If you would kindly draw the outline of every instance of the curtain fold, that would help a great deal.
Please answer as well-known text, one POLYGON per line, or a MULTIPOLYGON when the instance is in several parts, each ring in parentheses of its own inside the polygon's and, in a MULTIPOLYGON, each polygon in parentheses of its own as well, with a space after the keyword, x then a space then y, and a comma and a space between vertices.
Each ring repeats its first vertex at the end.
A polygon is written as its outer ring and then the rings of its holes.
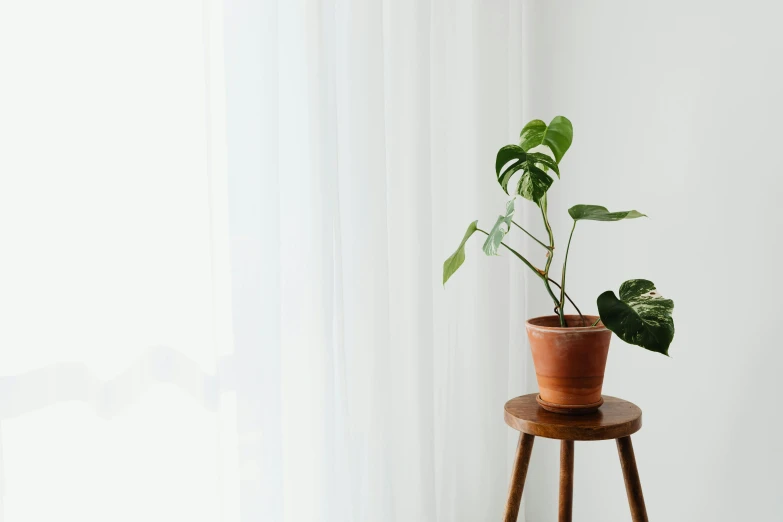
MULTIPOLYGON (((246 22, 255 7, 242 1, 227 4, 248 35, 233 34, 238 46, 255 36, 254 27, 264 27, 261 47, 227 72, 229 83, 256 78, 256 85, 239 87, 243 95, 228 97, 229 120, 247 120, 245 95, 268 108, 257 125, 264 144, 243 142, 235 153, 255 157, 258 167, 241 165, 242 176, 230 169, 233 215, 243 220, 237 201, 264 213, 258 246, 263 253, 256 268, 246 268, 247 259, 233 255, 234 263, 268 281, 262 297, 273 311, 261 321, 269 337, 262 344, 263 359, 280 371, 263 388, 275 403, 265 410, 261 439, 261 487, 268 502, 261 520, 369 520, 474 521, 500 516, 508 475, 510 436, 502 421, 502 403, 524 389, 523 331, 523 277, 507 258, 483 259, 478 237, 469 245, 466 265, 444 290, 441 281, 442 262, 455 248, 467 224, 477 218, 492 222, 505 201, 493 181, 493 158, 498 147, 513 140, 521 121, 521 50, 517 34, 522 11, 516 2, 304 1, 264 3, 256 23, 246 22)), ((229 125, 229 158, 233 144, 229 125)))
POLYGON ((495 184, 493 166, 496 149, 514 139, 521 122, 521 8, 517 1, 439 0, 140 0, 131 4, 44 0, 0 4, 0 135, 0 229, 5 255, 0 256, 0 372, 0 521, 48 520, 312 522, 471 521, 500 518, 515 438, 501 418, 504 401, 524 391, 524 275, 507 257, 485 258, 478 235, 469 244, 466 264, 444 289, 441 268, 474 218, 490 225, 507 200, 495 184))

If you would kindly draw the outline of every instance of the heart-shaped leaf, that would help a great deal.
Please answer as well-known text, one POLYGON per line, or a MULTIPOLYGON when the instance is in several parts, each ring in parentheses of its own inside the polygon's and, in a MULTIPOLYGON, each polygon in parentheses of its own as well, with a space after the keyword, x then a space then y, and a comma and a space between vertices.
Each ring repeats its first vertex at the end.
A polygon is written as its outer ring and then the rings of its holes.
POLYGON ((557 163, 559 163, 566 152, 569 149, 573 139, 573 128, 571 122, 566 118, 562 116, 555 116, 548 126, 542 120, 534 120, 525 125, 520 134, 520 145, 523 150, 528 151, 540 145, 546 145, 552 152, 557 163))
POLYGON ((537 203, 553 183, 552 178, 538 165, 543 165, 559 174, 559 166, 548 156, 541 153, 532 153, 528 154, 517 145, 508 145, 499 150, 496 161, 496 171, 499 183, 505 192, 509 195, 508 184, 512 176, 521 169, 522 174, 517 184, 516 193, 528 199, 537 203))
POLYGON ((509 180, 514 173, 526 166, 526 152, 519 145, 508 145, 503 147, 498 151, 496 159, 496 172, 498 181, 505 192, 508 193, 507 187, 509 180), (512 162, 506 169, 502 168, 510 162, 512 162))
POLYGON ((530 150, 539 145, 543 142, 544 135, 546 134, 547 126, 545 122, 537 119, 531 121, 525 125, 520 133, 520 145, 525 151, 530 150))
POLYGON ((498 255, 497 253, 500 245, 504 237, 508 232, 510 228, 514 212, 514 199, 512 198, 506 205, 506 216, 499 216, 495 224, 491 230, 483 246, 483 250, 487 256, 498 255))
POLYGON ((498 151, 496 159, 496 174, 500 176, 502 167, 512 160, 519 160, 524 161, 526 158, 526 151, 519 146, 511 144, 503 147, 498 151))
POLYGON ((517 187, 517 194, 538 204, 544 196, 549 188, 553 183, 553 179, 541 169, 534 165, 528 163, 527 168, 523 173, 518 182, 517 187))
POLYGON ((615 212, 609 212, 605 207, 594 205, 586 205, 580 204, 572 207, 568 210, 569 214, 575 221, 582 220, 605 221, 617 221, 625 219, 632 219, 647 216, 635 210, 615 212))
POLYGON ((672 315, 674 305, 672 300, 663 298, 657 290, 652 282, 644 279, 627 280, 621 285, 618 299, 612 290, 602 293, 596 300, 602 323, 627 343, 637 345, 652 351, 668 355, 668 349, 674 335, 674 326, 672 315))
POLYGON ((527 160, 533 163, 535 166, 542 167, 542 170, 552 169, 557 175, 559 179, 560 177, 559 166, 551 157, 545 154, 541 153, 527 153, 527 160))
POLYGON ((509 194, 508 185, 511 177, 519 171, 523 172, 517 183, 516 193, 538 204, 553 182, 547 171, 551 169, 560 177, 559 162, 572 143, 573 129, 569 119, 557 115, 548 126, 542 120, 533 120, 524 127, 520 135, 520 145, 507 145, 498 151, 495 168, 498 181, 505 192, 509 194), (547 146, 552 153, 554 160, 550 155, 540 152, 527 152, 541 145, 547 146))
POLYGON ((498 181, 505 192, 510 195, 508 191, 508 184, 512 176, 518 171, 527 167, 527 162, 523 161, 518 161, 513 163, 506 169, 502 173, 498 178, 498 181))
POLYGON ((467 241, 477 229, 477 225, 478 221, 474 221, 469 226, 458 248, 449 258, 445 260, 443 267, 443 282, 444 286, 447 281, 457 270, 464 263, 465 257, 464 247, 467 241))

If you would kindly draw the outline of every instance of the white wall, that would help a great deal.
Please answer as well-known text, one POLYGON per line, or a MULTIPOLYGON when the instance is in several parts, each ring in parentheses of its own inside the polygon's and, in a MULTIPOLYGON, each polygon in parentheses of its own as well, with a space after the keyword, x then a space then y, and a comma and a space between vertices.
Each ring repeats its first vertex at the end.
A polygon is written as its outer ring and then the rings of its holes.
MULTIPOLYGON (((617 2, 525 3, 525 119, 567 115, 575 126, 575 142, 562 164, 562 181, 556 183, 550 195, 560 251, 554 265, 560 264, 570 222, 565 209, 576 203, 600 204, 616 210, 635 208, 650 215, 650 219, 616 223, 585 223, 578 226, 571 252, 569 293, 593 314, 597 295, 629 278, 650 278, 675 304, 676 333, 670 359, 612 339, 604 392, 631 400, 644 410, 644 428, 633 439, 650 519, 665 521, 783 521, 783 447, 780 443, 783 351, 779 330, 780 272, 783 178, 778 155, 783 139, 779 124, 783 115, 783 32, 779 26, 783 8, 774 2, 617 2)), ((575 518, 581 522, 630 520, 614 442, 576 444, 575 518)), ((555 520, 557 505, 557 442, 537 439, 526 495, 528 522, 555 520)), ((545 314, 552 308, 534 282, 528 288, 533 308, 545 314)))

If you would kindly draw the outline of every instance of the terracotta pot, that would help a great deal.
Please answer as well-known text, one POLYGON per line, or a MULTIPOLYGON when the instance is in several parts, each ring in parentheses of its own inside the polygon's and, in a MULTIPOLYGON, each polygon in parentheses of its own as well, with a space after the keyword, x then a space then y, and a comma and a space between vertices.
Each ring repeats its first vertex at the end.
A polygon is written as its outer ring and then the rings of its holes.
POLYGON ((596 327, 591 326, 599 317, 585 315, 584 323, 578 315, 569 315, 565 317, 569 327, 564 328, 559 326, 559 319, 555 314, 531 319, 526 322, 526 327, 539 386, 539 404, 547 410, 559 413, 576 414, 595 412, 603 402, 601 395, 605 369, 612 332, 599 323, 596 327))

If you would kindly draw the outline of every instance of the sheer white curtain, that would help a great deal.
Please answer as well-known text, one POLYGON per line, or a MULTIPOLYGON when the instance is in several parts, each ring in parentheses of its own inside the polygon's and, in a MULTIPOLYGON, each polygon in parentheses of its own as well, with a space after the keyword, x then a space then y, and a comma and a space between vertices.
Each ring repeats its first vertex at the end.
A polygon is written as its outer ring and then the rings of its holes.
POLYGON ((0 2, 0 310, 0 519, 6 522, 63 520, 106 521, 239 520, 239 483, 234 379, 224 371, 233 353, 226 177, 221 3, 215 1, 143 0, 128 2, 35 0, 30 2, 0 2))
POLYGON ((35 520, 470 521, 500 518, 514 437, 502 422, 502 402, 523 390, 523 272, 506 258, 479 259, 479 239, 470 245, 466 265, 443 290, 440 269, 472 219, 493 220, 505 201, 492 181, 494 152, 517 134, 522 118, 520 2, 394 1, 145 0, 122 2, 40 0, 0 3, 0 231, 4 253, 0 258, 0 441, 1 519, 8 522, 35 520))
POLYGON ((248 317, 248 328, 261 328, 260 399, 264 403, 261 465, 268 520, 400 521, 471 521, 499 519, 507 486, 508 432, 502 421, 502 403, 523 388, 522 270, 504 258, 478 260, 479 244, 470 244, 467 264, 444 291, 440 269, 473 218, 493 221, 505 202, 493 179, 494 152, 517 134, 521 121, 521 8, 519 2, 421 1, 305 1, 229 2, 226 56, 238 60, 227 69, 232 216, 254 215, 256 229, 238 239, 244 250, 258 253, 246 270, 247 283, 260 286, 248 298, 260 311, 248 317), (233 131, 240 136, 252 130, 253 138, 234 147, 233 131))

